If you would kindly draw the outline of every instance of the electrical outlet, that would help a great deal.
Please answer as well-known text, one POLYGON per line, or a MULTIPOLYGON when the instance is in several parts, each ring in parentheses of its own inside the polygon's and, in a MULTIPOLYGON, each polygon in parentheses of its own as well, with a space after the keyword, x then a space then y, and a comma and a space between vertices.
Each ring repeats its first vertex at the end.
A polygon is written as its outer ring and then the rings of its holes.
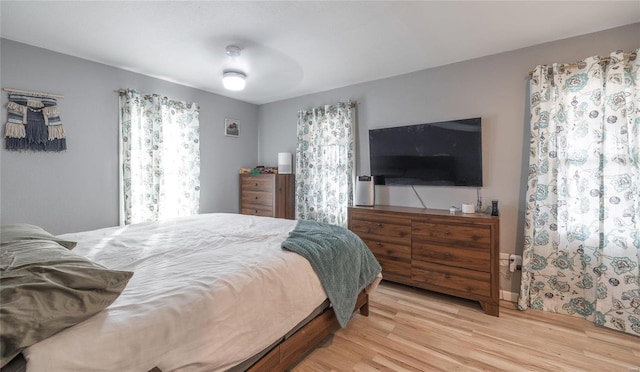
POLYGON ((513 254, 509 256, 509 269, 512 273, 516 271, 516 269, 521 271, 522 267, 522 256, 513 254))

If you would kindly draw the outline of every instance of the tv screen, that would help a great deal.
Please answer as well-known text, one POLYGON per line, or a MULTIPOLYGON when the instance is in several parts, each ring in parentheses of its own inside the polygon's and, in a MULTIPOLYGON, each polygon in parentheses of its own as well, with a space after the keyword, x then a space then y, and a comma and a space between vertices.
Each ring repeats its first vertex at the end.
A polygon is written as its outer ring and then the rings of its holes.
POLYGON ((370 161, 371 171, 377 184, 392 185, 416 185, 481 187, 482 181, 481 118, 467 119, 369 130, 370 161))

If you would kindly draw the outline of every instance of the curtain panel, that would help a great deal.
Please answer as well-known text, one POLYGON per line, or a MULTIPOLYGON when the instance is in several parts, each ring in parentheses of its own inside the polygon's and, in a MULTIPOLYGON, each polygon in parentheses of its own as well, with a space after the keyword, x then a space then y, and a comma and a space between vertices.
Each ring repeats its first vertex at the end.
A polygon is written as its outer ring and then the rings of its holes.
POLYGON ((318 107, 298 113, 296 162, 296 214, 298 219, 314 220, 346 227, 348 222, 347 215, 347 207, 352 204, 355 174, 355 150, 356 122, 355 103, 349 101, 331 105, 318 107))
POLYGON ((197 214, 199 210, 200 180, 199 115, 199 106, 195 103, 175 101, 153 94, 141 94, 133 90, 128 90, 120 96, 120 120, 121 134, 120 138, 121 196, 121 223, 128 224, 149 221, 156 221, 170 218, 197 214))
POLYGON ((637 87, 640 82, 637 50, 633 53, 613 52, 606 63, 601 57, 591 57, 572 65, 537 66, 530 82, 531 126, 530 159, 525 222, 522 283, 518 305, 521 310, 529 308, 557 312, 583 317, 604 326, 640 336, 640 94, 637 87))

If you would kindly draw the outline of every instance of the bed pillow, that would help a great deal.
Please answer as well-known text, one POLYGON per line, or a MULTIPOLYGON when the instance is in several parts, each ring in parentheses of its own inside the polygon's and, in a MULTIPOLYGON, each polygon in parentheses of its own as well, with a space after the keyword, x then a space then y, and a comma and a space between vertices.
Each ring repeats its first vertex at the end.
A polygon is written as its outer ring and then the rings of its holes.
POLYGON ((55 241, 47 240, 26 239, 2 242, 0 246, 0 368, 7 363, 24 348, 85 320, 109 306, 122 292, 133 274, 132 272, 111 270, 73 253, 55 241))
POLYGON ((27 224, 15 224, 11 225, 5 225, 0 228, 0 239, 2 243, 18 240, 30 239, 54 241, 67 248, 71 249, 76 246, 76 242, 69 241, 58 238, 38 226, 27 224))

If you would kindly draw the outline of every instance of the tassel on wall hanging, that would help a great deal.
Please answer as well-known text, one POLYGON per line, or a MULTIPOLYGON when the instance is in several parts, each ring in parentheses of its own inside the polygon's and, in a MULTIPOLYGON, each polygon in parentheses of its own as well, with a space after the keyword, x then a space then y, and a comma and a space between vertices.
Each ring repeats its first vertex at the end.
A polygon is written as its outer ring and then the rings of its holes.
POLYGON ((62 98, 62 96, 50 94, 9 89, 5 89, 9 94, 9 101, 7 105, 7 122, 5 126, 5 137, 6 149, 19 151, 23 150, 42 151, 61 151, 66 150, 66 137, 59 112, 56 98, 62 98))

